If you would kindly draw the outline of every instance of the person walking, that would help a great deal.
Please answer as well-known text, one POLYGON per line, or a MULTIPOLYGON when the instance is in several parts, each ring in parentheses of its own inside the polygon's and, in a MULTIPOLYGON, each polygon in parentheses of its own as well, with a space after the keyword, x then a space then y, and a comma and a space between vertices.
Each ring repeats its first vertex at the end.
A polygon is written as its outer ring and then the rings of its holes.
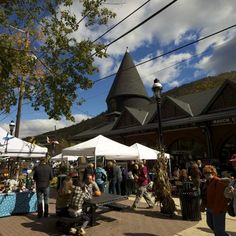
POLYGON ((38 214, 38 218, 41 218, 43 214, 44 213, 44 218, 45 217, 48 217, 48 203, 50 191, 50 181, 53 177, 53 173, 52 169, 47 163, 47 158, 45 157, 40 160, 40 164, 36 167, 34 171, 33 178, 36 183, 37 202, 38 206, 38 211, 37 209, 38 214), (43 213, 43 208, 44 210, 44 211, 43 213), (43 204, 44 201, 44 205, 43 204))
POLYGON ((145 167, 142 161, 140 161, 139 164, 138 175, 135 175, 134 178, 136 179, 138 186, 136 197, 134 202, 132 206, 132 207, 135 211, 137 208, 137 206, 140 201, 143 196, 146 202, 147 202, 148 206, 147 208, 154 208, 154 204, 151 199, 147 191, 147 187, 149 182, 148 171, 146 165, 145 167))
POLYGON ((227 201, 225 197, 224 196, 224 191, 226 187, 226 184, 221 179, 217 177, 217 172, 215 167, 211 165, 206 165, 203 169, 203 173, 206 179, 206 210, 207 224, 212 231, 213 231, 215 236, 229 236, 229 235, 225 230, 225 217, 227 209, 227 201))

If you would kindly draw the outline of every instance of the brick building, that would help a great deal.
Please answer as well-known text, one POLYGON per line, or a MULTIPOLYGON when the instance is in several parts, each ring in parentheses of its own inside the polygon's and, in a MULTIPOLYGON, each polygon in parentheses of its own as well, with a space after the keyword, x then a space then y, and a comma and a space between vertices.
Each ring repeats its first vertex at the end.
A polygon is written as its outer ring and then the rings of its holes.
MULTIPOLYGON (((225 80, 221 86, 198 93, 191 94, 179 97, 163 96, 161 103, 161 112, 164 143, 166 151, 172 155, 174 161, 183 162, 190 160, 204 159, 209 161, 218 161, 222 164, 227 163, 233 153, 236 153, 236 83, 230 80, 225 80)), ((93 128, 74 136, 73 140, 77 142, 86 140, 101 134, 115 140, 127 145, 131 145, 136 142, 153 148, 157 147, 158 134, 157 109, 156 101, 148 96, 137 70, 129 53, 126 52, 119 68, 112 86, 106 100, 107 106, 107 120, 93 128)))

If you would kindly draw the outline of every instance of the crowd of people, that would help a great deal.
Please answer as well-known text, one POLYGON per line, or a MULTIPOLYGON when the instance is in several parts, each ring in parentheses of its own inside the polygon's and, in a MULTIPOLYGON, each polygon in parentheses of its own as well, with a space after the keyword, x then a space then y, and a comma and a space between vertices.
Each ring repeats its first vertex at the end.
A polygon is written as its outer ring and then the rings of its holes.
POLYGON ((176 181, 180 181, 183 185, 187 182, 191 182, 194 190, 198 191, 201 197, 201 211, 206 213, 206 218, 207 224, 212 231, 213 231, 215 236, 227 236, 231 235, 225 231, 225 219, 226 213, 228 209, 228 204, 231 199, 233 202, 233 206, 234 214, 236 214, 236 182, 235 178, 236 170, 236 155, 235 153, 230 161, 234 169, 234 173, 229 174, 226 176, 219 176, 219 175, 215 166, 206 164, 207 165, 202 165, 201 161, 193 162, 190 164, 189 168, 185 168, 179 169, 178 165, 174 168, 173 175, 173 179, 176 181))
MULTIPOLYGON (((94 163, 89 163, 85 171, 82 179, 66 176, 58 190, 56 202, 56 211, 57 215, 62 216, 79 217, 84 220, 80 230, 81 235, 85 234, 85 229, 90 220, 90 213, 88 208, 85 203, 86 199, 90 199, 94 196, 99 196, 105 191, 112 194, 124 195, 135 194, 136 196, 131 209, 137 209, 140 199, 143 197, 148 205, 147 208, 153 208, 155 204, 152 200, 148 191, 148 186, 150 182, 150 173, 144 161, 130 161, 126 168, 120 166, 114 161, 108 161, 104 167, 101 162, 94 168, 94 163)), ((201 206, 202 211, 206 211, 208 225, 213 231, 216 236, 230 235, 225 230, 225 216, 227 211, 228 199, 233 199, 234 209, 236 214, 236 180, 232 178, 219 178, 215 167, 211 165, 204 165, 199 161, 191 163, 188 169, 180 169, 176 166, 172 174, 173 179, 182 182, 191 182, 194 190, 198 191, 201 198, 201 206)), ((48 164, 44 158, 34 172, 34 179, 36 182, 36 188, 38 200, 38 216, 39 218, 48 216, 49 183, 52 178, 52 170, 48 164), (44 201, 44 207, 42 204, 44 201)), ((230 160, 236 171, 236 154, 230 160)), ((71 231, 76 230, 72 228, 71 231)))

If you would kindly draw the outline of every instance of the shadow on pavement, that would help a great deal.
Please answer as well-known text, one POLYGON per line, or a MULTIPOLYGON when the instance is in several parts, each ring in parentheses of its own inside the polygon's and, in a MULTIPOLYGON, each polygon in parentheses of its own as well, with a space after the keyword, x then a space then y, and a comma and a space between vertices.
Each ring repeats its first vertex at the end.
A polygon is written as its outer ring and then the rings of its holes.
POLYGON ((33 231, 45 233, 49 235, 54 235, 60 233, 56 226, 57 217, 53 216, 46 218, 41 217, 43 218, 38 219, 36 215, 28 215, 30 216, 26 216, 32 221, 30 222, 21 223, 23 227, 29 228, 33 231))
POLYGON ((166 214, 162 214, 158 209, 158 208, 150 210, 151 209, 146 210, 145 208, 141 208, 141 207, 136 210, 128 209, 129 210, 125 210, 130 213, 140 214, 143 215, 154 218, 154 217, 157 218, 163 219, 176 220, 182 220, 182 216, 178 215, 175 215, 171 216, 166 214))
POLYGON ((157 234, 153 235, 155 234, 143 233, 124 233, 124 235, 129 236, 161 236, 159 235, 155 235, 157 234))
POLYGON ((197 229, 198 229, 205 232, 209 233, 213 233, 214 232, 210 229, 205 227, 197 227, 197 229))

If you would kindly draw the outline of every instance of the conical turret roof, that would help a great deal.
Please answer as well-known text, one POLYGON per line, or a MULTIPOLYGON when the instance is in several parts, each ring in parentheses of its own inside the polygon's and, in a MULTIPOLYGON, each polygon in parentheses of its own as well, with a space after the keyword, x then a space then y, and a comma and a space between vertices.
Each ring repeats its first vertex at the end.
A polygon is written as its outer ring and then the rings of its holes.
POLYGON ((149 100, 149 98, 146 91, 143 83, 138 72, 132 59, 128 51, 126 51, 120 66, 108 95, 106 101, 108 103, 110 99, 122 96, 132 96, 141 98, 142 97, 149 100))

